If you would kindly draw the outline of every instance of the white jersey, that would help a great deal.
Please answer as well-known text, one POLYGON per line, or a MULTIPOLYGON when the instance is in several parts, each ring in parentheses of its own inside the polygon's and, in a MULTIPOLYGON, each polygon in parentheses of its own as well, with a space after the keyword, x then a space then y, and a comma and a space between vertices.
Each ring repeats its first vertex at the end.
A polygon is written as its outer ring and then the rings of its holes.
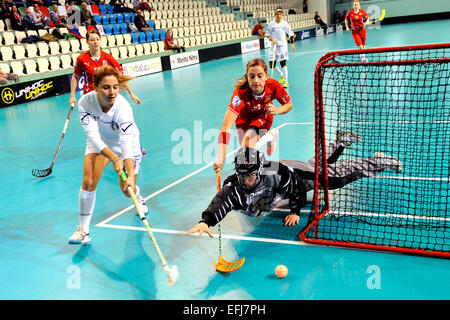
POLYGON ((269 24, 267 28, 266 36, 269 36, 276 40, 279 45, 286 45, 287 47, 287 41, 286 36, 289 37, 294 36, 294 32, 292 30, 290 26, 287 22, 283 20, 279 23, 278 23, 274 20, 269 23, 269 24))
POLYGON ((294 36, 294 32, 292 30, 290 26, 287 22, 283 20, 279 23, 274 20, 269 23, 267 29, 266 36, 273 38, 277 43, 276 47, 274 52, 273 42, 271 42, 272 46, 269 56, 269 61, 279 60, 277 61, 289 60, 289 54, 286 36, 290 37, 294 36))
POLYGON ((103 112, 97 100, 95 90, 84 95, 80 100, 78 104, 79 113, 81 124, 87 136, 87 141, 86 154, 91 153, 100 153, 104 148, 108 147, 123 159, 130 159, 141 156, 139 137, 140 133, 135 123, 131 106, 128 102, 122 95, 118 94, 112 108, 106 113, 103 112))

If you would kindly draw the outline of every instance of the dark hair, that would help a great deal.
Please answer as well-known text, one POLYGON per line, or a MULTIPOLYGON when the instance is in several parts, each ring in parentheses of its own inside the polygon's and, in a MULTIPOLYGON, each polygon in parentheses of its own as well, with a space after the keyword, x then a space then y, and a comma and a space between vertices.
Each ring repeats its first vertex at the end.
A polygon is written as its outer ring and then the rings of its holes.
POLYGON ((257 66, 261 66, 266 74, 267 74, 267 65, 263 59, 259 58, 257 58, 250 60, 247 64, 246 68, 246 72, 242 78, 236 80, 236 82, 234 86, 236 89, 242 89, 248 87, 248 72, 249 68, 257 66))
POLYGON ((86 40, 89 40, 91 34, 97 34, 100 38, 101 36, 100 32, 96 29, 90 29, 86 34, 86 40))

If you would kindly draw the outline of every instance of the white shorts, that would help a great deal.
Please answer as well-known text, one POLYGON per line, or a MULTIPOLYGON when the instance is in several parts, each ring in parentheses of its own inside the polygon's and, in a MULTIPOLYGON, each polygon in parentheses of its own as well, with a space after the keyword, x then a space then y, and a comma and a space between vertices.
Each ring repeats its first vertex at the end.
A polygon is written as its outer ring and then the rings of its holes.
MULTIPOLYGON (((133 158, 135 167, 134 171, 134 175, 139 173, 141 163, 143 156, 139 145, 136 149, 135 147, 133 158)), ((85 152, 85 155, 92 154, 99 154, 99 153, 96 147, 88 140, 87 140, 85 152)), ((122 161, 123 160, 121 152, 119 150, 113 149, 114 152, 119 155, 122 161)))
MULTIPOLYGON (((287 44, 278 44, 276 45, 275 56, 275 60, 278 61, 289 60, 289 53, 287 44)), ((274 45, 272 42, 272 45, 270 49, 269 57, 269 61, 274 61, 274 45)))

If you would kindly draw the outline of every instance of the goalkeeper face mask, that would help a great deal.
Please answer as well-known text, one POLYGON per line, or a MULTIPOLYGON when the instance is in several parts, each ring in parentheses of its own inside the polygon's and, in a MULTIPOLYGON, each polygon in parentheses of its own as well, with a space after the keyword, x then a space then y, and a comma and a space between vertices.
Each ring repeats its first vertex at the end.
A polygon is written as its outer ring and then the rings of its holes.
POLYGON ((245 147, 240 149, 239 149, 235 159, 235 169, 237 176, 238 182, 245 190, 250 190, 256 187, 259 183, 261 179, 261 175, 262 169, 264 162, 264 155, 260 152, 252 148, 245 147))

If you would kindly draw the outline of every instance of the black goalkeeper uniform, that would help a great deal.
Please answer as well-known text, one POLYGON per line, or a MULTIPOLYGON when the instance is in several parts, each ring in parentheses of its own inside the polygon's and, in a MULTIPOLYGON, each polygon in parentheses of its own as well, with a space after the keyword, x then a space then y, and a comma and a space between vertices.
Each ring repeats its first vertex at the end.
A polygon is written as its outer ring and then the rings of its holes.
POLYGON ((263 215, 269 212, 276 207, 281 200, 285 199, 289 200, 290 213, 299 215, 301 209, 306 203, 306 189, 297 169, 293 169, 279 162, 273 161, 269 161, 264 165, 264 169, 259 182, 257 186, 251 190, 247 190, 239 184, 236 174, 229 176, 224 182, 223 186, 213 199, 207 208, 202 214, 202 218, 201 222, 205 222, 209 226, 214 226, 223 219, 232 210, 239 210, 246 215, 255 217, 263 215))

